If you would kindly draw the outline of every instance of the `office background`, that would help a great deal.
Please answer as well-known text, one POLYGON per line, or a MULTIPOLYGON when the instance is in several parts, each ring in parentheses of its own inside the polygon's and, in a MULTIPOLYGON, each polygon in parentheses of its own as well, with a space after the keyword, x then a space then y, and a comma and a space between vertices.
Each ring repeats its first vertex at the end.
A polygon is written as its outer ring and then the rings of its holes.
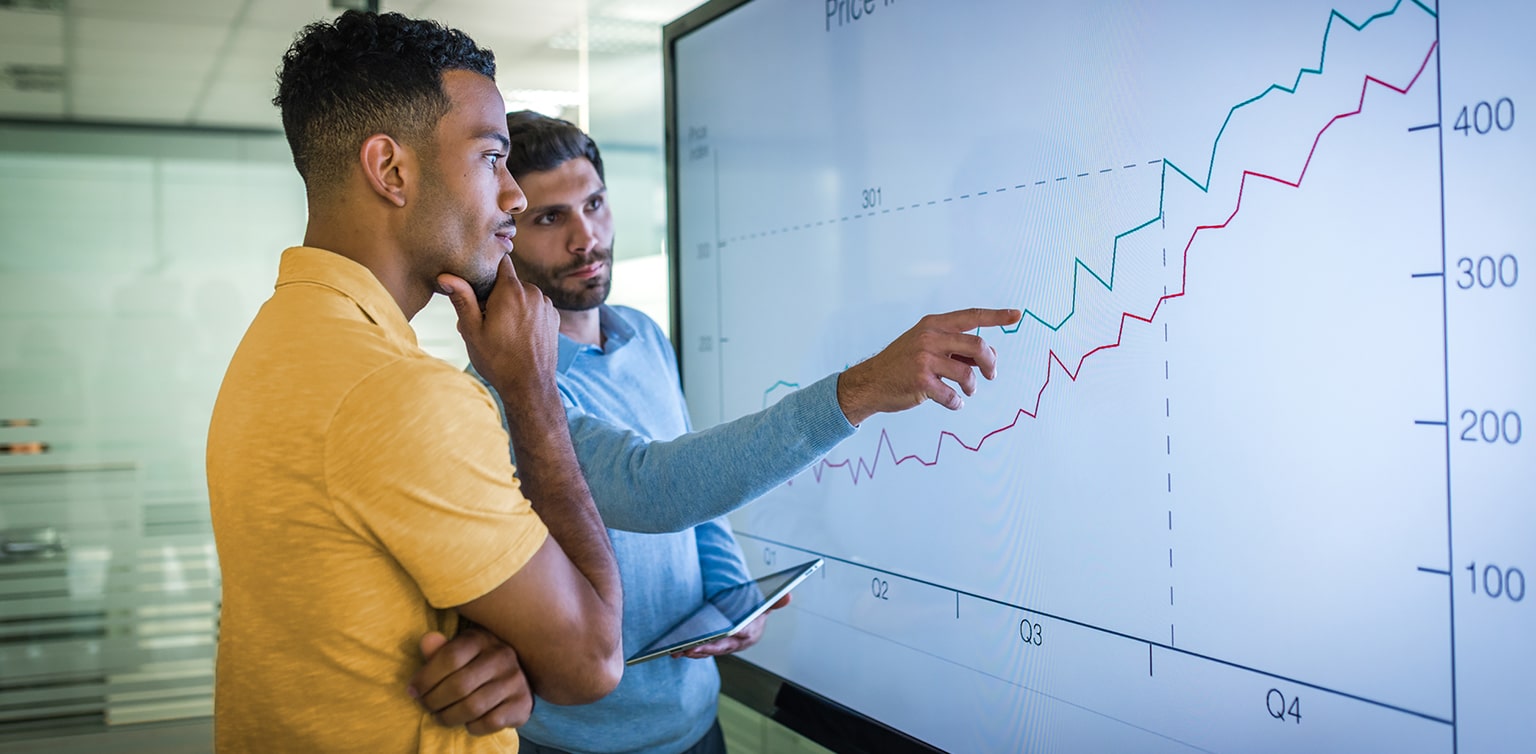
MULTIPOLYGON (((0 445, 0 525, 0 751, 207 751, 219 602, 219 571, 209 520, 203 462, 207 422, 224 369, 247 324, 271 290, 281 249, 301 242, 305 223, 305 199, 271 102, 278 59, 302 25, 367 2, 304 0, 6 0, 0 3, 0 445)), ((510 109, 530 108, 578 122, 602 145, 617 224, 614 302, 636 306, 667 327, 668 290, 662 118, 661 25, 695 6, 694 0, 402 0, 380 9, 427 17, 464 30, 497 53, 499 83, 510 109)), ((733 750, 810 751, 814 746, 728 699, 722 708, 733 750)), ((413 321, 423 348, 457 365, 467 363, 448 303, 437 299, 413 321)))

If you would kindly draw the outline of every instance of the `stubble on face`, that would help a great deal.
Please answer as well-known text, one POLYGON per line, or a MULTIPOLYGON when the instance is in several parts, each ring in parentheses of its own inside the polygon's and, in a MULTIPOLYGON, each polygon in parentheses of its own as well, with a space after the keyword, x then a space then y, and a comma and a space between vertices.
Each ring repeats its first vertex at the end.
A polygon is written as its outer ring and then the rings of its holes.
POLYGON ((483 306, 495 285, 501 257, 506 254, 505 240, 496 236, 514 227, 513 215, 527 205, 499 161, 490 160, 500 151, 503 159, 506 141, 504 106, 493 81, 476 73, 456 70, 443 73, 443 88, 453 105, 438 122, 430 137, 413 146, 418 155, 420 189, 406 229, 418 272, 434 287, 437 276, 447 272, 468 282, 483 306))
POLYGON ((519 258, 515 251, 512 255, 515 269, 520 279, 534 284, 550 299, 556 309, 570 311, 583 311, 593 309, 605 302, 611 290, 612 266, 612 243, 606 248, 596 249, 580 257, 573 257, 570 263, 554 267, 540 266, 519 258), (596 263, 603 263, 601 274, 585 279, 568 278, 571 273, 596 263))
POLYGON ((472 245, 473 239, 486 238, 512 224, 511 216, 504 216, 503 221, 485 229, 476 228, 479 213, 455 198, 441 171, 431 159, 423 160, 421 178, 423 187, 413 227, 419 256, 430 269, 425 271, 435 279, 436 275, 445 272, 464 279, 472 288, 483 307, 495 285, 500 257, 489 258, 472 245), (467 241, 471 248, 462 248, 467 241))

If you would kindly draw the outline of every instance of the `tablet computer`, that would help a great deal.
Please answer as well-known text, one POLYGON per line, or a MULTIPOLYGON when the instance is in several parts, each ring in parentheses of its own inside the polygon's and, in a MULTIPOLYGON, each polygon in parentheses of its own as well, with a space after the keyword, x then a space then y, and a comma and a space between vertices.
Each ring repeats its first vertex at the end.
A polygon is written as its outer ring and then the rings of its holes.
POLYGON ((825 561, 817 559, 751 581, 726 588, 707 598, 703 605, 626 661, 630 665, 690 648, 740 631, 807 577, 821 567, 825 561))

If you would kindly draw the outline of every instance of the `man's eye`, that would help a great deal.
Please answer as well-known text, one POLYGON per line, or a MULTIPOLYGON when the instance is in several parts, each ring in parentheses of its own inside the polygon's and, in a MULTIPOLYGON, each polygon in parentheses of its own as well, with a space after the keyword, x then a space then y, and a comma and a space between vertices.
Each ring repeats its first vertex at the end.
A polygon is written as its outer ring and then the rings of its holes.
POLYGON ((551 225, 556 219, 554 214, 550 213, 541 215, 535 218, 535 224, 542 225, 551 225))
POLYGON ((589 203, 589 210, 594 211, 602 207, 604 202, 602 197, 594 197, 589 203))
POLYGON ((496 167, 503 158, 501 154, 491 154, 486 156, 492 168, 496 167))

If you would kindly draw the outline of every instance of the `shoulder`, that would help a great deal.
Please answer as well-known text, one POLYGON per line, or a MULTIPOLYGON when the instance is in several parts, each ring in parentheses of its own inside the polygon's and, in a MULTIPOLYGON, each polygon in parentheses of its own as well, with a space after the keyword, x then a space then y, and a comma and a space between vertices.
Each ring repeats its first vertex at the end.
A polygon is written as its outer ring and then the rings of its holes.
POLYGON ((438 359, 427 357, 407 357, 395 359, 371 371, 352 386, 338 407, 337 418, 364 415, 380 418, 392 416, 405 423, 432 422, 452 423, 464 417, 482 417, 486 409, 496 410, 489 393, 478 379, 438 359))
POLYGON ((607 305, 608 309, 632 328, 648 337, 654 337, 662 339, 666 337, 657 322, 647 314, 635 308, 623 305, 607 305))
POLYGON ((631 307, 619 305, 612 305, 608 307, 613 315, 623 321, 634 333, 633 340, 645 343, 649 348, 666 353, 668 357, 672 357, 672 347, 670 339, 663 331, 658 323, 647 314, 631 307))

